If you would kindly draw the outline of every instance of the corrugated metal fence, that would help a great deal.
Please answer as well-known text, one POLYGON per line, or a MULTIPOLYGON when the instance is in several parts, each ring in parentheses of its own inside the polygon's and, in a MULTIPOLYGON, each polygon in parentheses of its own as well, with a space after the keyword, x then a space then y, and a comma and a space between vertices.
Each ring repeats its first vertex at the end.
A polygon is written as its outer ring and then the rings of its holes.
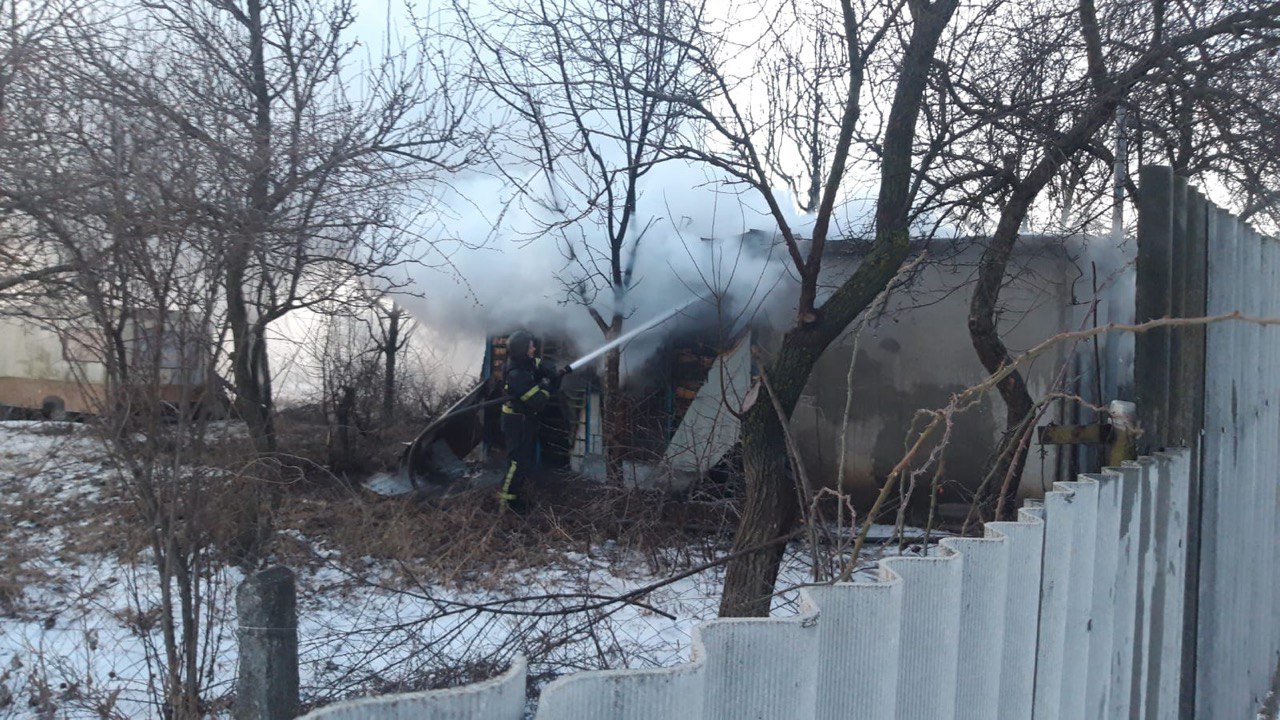
MULTIPOLYGON (((802 612, 792 618, 715 620, 695 630, 691 663, 668 668, 585 672, 561 678, 544 689, 537 712, 538 720, 807 718, 1065 720, 1253 717, 1268 687, 1280 647, 1277 486, 1280 444, 1279 329, 1236 321, 1140 335, 1135 379, 1148 447, 1189 446, 1057 485, 1040 504, 1020 510, 1019 522, 987 523, 984 538, 945 538, 935 557, 882 559, 879 582, 813 587, 802 591, 802 612)), ((1280 259, 1277 248, 1161 168, 1144 168, 1141 176, 1137 319, 1241 312, 1253 316, 1280 317, 1280 259)), ((425 718, 519 720, 525 714, 525 667, 519 662, 500 678, 459 689, 362 700, 326 707, 306 716, 318 720, 425 718)))
MULTIPOLYGON (((1172 717, 1177 715, 1183 616, 1184 545, 1190 453, 1176 452, 1053 486, 1042 506, 1022 509, 1019 522, 987 523, 984 538, 945 538, 936 557, 882 559, 879 581, 807 588, 802 593, 802 613, 790 618, 713 620, 695 632, 692 662, 671 668, 585 672, 559 679, 544 689, 537 714, 538 720, 812 718, 858 718, 1026 719, 1055 719, 1172 717)), ((318 720, 415 718, 519 720, 524 714, 524 666, 516 665, 506 675, 484 684, 447 691, 363 700, 324 708, 307 716, 318 720)))
MULTIPOLYGON (((1280 468, 1280 329, 1235 322, 1209 327, 1206 348, 1206 379, 1202 469, 1203 473, 1196 692, 1197 718, 1252 717, 1268 690, 1280 648, 1277 558, 1277 479, 1280 468)), ((1208 313, 1239 311, 1252 316, 1280 317, 1280 260, 1276 241, 1264 238, 1220 209, 1209 208, 1208 313)))
MULTIPOLYGON (((1280 328, 1239 321, 1146 334, 1138 338, 1135 374, 1138 404, 1149 447, 1176 445, 1193 449, 1189 504, 1186 648, 1183 660, 1189 666, 1183 678, 1183 718, 1252 718, 1267 694, 1280 652, 1280 575, 1277 571, 1278 513, 1280 466, 1280 328)), ((1137 320, 1166 316, 1216 316, 1236 312, 1252 318, 1280 318, 1280 247, 1217 206, 1165 167, 1143 167, 1140 178, 1137 320)))

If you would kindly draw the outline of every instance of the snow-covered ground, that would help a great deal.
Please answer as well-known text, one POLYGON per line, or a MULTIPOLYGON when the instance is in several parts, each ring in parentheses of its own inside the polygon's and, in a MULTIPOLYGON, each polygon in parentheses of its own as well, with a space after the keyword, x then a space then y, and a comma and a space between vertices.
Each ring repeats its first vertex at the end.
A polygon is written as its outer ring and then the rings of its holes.
MULTIPOLYGON (((294 528, 282 530, 310 552, 309 561, 293 566, 298 573, 300 669, 304 703, 322 703, 354 694, 461 682, 490 673, 517 652, 535 658, 530 671, 540 681, 579 668, 668 665, 687 659, 692 627, 715 616, 722 576, 716 567, 659 587, 627 604, 606 600, 666 578, 632 552, 603 543, 588 549, 548 551, 542 564, 468 582, 439 583, 414 577, 404 566, 371 558, 346 558, 322 537, 307 537, 294 528)), ((160 716, 154 700, 161 637, 155 576, 145 547, 132 547, 120 526, 128 516, 128 502, 117 494, 114 468, 104 448, 85 426, 63 423, 0 422, 0 718, 139 718, 160 716)), ((210 716, 225 716, 237 668, 234 590, 243 578, 239 570, 226 565, 208 572, 206 642, 200 657, 210 716)), ((780 582, 799 585, 807 579, 807 563, 790 553, 780 582)), ((776 600, 776 613, 792 613, 794 592, 776 600)))

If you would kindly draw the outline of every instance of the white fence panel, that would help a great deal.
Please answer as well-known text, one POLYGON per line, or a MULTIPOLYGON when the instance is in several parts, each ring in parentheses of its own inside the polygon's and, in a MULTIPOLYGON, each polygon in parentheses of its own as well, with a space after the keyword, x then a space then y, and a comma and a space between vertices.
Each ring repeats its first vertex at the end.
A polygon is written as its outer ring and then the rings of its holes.
POLYGON ((963 558, 944 548, 942 557, 890 558, 880 562, 901 577, 904 589, 903 608, 900 624, 901 644, 897 683, 899 716, 950 720, 954 717, 960 620, 960 605, 963 558))
POLYGON ((816 719, 821 720, 847 720, 851 706, 858 708, 858 717, 867 720, 892 720, 897 717, 897 670, 900 660, 903 589, 901 578, 886 568, 881 568, 881 583, 855 583, 811 588, 807 591, 821 610, 820 622, 818 691, 816 719))
MULTIPOLYGON (((1276 610, 1275 581, 1279 557, 1276 544, 1280 539, 1276 533, 1277 485, 1280 481, 1280 457, 1276 453, 1280 440, 1280 426, 1276 423, 1280 414, 1280 389, 1277 385, 1276 375, 1280 366, 1280 335, 1274 327, 1260 328, 1256 395, 1258 399, 1255 403, 1259 416, 1257 420, 1257 454, 1255 472, 1260 476, 1258 504, 1259 514, 1259 530, 1268 541, 1260 548, 1259 575, 1255 588, 1258 600, 1258 626, 1276 629, 1276 610)), ((1277 243, 1262 236, 1255 236, 1261 251, 1259 285, 1262 291, 1254 313, 1264 317, 1280 317, 1276 288, 1280 278, 1276 274, 1277 243)), ((1276 652, 1280 633, 1278 629, 1266 635, 1259 644, 1260 663, 1274 667, 1280 660, 1276 652)))
POLYGON ((1154 525, 1158 536, 1155 598, 1159 613, 1159 623, 1154 629, 1150 653, 1154 660, 1156 682, 1149 683, 1147 692, 1156 699, 1148 704, 1148 718, 1174 718, 1179 714, 1182 670, 1184 599, 1186 585, 1187 537, 1187 511, 1190 477, 1190 453, 1157 455, 1157 499, 1154 525))
POLYGON ((539 717, 557 720, 592 720, 606 717, 621 720, 661 720, 674 717, 702 718, 703 712, 704 684, 704 663, 696 662, 670 668, 630 671, 592 671, 575 674, 553 681, 543 691, 539 705, 539 717))
MULTIPOLYGON (((1260 402, 1258 397, 1260 386, 1261 327, 1253 324, 1242 324, 1243 346, 1238 353, 1240 357, 1241 417, 1240 437, 1241 447, 1238 471, 1246 479, 1243 517, 1250 528, 1257 529, 1263 525, 1261 501, 1262 485, 1258 480, 1260 402)), ((1264 618, 1261 612, 1265 602, 1259 582, 1263 563, 1261 543, 1247 549, 1241 560, 1243 579, 1247 580, 1247 601, 1243 603, 1241 619, 1248 623, 1246 660, 1248 664, 1249 694, 1255 708, 1260 706, 1265 697, 1273 667, 1266 662, 1266 643, 1258 641, 1268 633, 1258 631, 1264 618)), ((1237 280, 1242 292, 1240 310, 1248 316, 1257 317, 1263 290, 1274 292, 1275 288, 1264 288, 1254 279, 1261 264, 1261 245, 1258 235, 1242 222, 1238 237, 1244 270, 1237 280)))
POLYGON ((1077 482, 1061 484, 1069 486, 1071 493, 1069 499, 1075 510, 1075 520, 1072 527, 1071 576, 1067 586, 1067 609, 1059 717, 1063 720, 1085 720, 1085 702, 1088 695, 1088 665, 1092 632, 1092 609, 1094 588, 1095 545, 1097 538, 1097 519, 1098 483, 1087 476, 1081 476, 1077 482))
POLYGON ((1154 526, 1155 474, 1152 470, 1153 461, 1149 458, 1143 458, 1138 462, 1140 483, 1138 553, 1137 614, 1135 620, 1135 638, 1131 693, 1131 710, 1133 718, 1147 718, 1148 680, 1151 667, 1151 644, 1154 582, 1156 577, 1155 562, 1155 544, 1156 530, 1154 526))
POLYGON ((1045 537, 1036 669, 1035 700, 1033 715, 1036 720, 1058 720, 1060 713, 1065 652, 1068 598, 1074 549, 1073 542, 1076 507, 1071 501, 1071 491, 1065 487, 1066 483, 1054 483, 1055 490, 1046 494, 1044 499, 1045 537))
POLYGON ((709 720, 763 720, 791 715, 806 718, 815 716, 818 644, 817 639, 818 612, 802 598, 803 611, 798 617, 782 619, 724 619, 706 623, 699 630, 705 655, 698 658, 705 663, 705 694, 703 717, 709 720))
POLYGON ((1137 632, 1137 609, 1140 574, 1141 494, 1141 473, 1135 464, 1109 470, 1118 474, 1121 483, 1120 538, 1117 544, 1116 601, 1113 630, 1112 675, 1108 717, 1117 718, 1132 717, 1132 679, 1134 675, 1135 647, 1137 632))
POLYGON ((1019 720, 1031 717, 1035 682, 1035 664, 1044 535, 1044 523, 1037 514, 1025 509, 1019 511, 1019 522, 996 522, 985 525, 988 537, 1002 536, 1008 539, 1010 547, 1003 658, 999 684, 1000 690, 999 720, 1019 720))
POLYGON ((303 717, 313 720, 419 720, 426 717, 435 720, 523 720, 525 709, 526 667, 523 659, 517 659, 505 673, 490 680, 457 688, 361 699, 333 704, 314 711, 303 717))
POLYGON ((1092 617, 1090 631, 1089 659, 1087 669, 1088 686, 1084 704, 1085 716, 1091 718, 1106 717, 1108 698, 1112 683, 1112 659, 1118 586, 1118 551, 1121 535, 1120 513, 1122 483, 1118 476, 1110 474, 1088 476, 1098 485, 1095 555, 1095 579, 1091 604, 1092 617))
POLYGON ((1005 536, 993 534, 985 538, 968 538, 944 539, 941 544, 963 558, 961 590, 959 607, 960 621, 958 640, 958 669, 954 702, 956 720, 991 720, 999 715, 1001 673, 992 670, 1003 667, 1003 658, 1009 584, 1011 542, 1005 536))

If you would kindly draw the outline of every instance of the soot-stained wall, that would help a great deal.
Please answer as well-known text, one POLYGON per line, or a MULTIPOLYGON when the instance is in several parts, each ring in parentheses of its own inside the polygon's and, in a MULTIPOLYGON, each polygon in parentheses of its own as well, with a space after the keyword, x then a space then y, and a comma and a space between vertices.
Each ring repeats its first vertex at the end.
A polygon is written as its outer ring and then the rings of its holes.
MULTIPOLYGON (((852 404, 848 422, 842 485, 860 508, 868 507, 887 475, 905 454, 904 442, 917 411, 944 408, 953 396, 987 377, 971 346, 967 323, 973 280, 982 247, 975 244, 948 257, 944 254, 920 267, 910 286, 893 294, 883 316, 869 322, 856 341, 852 404)), ((1078 326, 1082 310, 1072 303, 1089 283, 1059 241, 1026 242, 1013 261, 1012 280, 1001 293, 1000 329, 1007 346, 1015 355, 1058 333, 1078 326)), ((809 475, 817 484, 836 485, 850 358, 855 355, 855 339, 848 332, 822 355, 791 421, 809 475)), ((1005 407, 996 394, 988 394, 955 420, 944 455, 944 488, 940 502, 966 502, 977 487, 1004 428, 1005 407)), ((1053 448, 1041 448, 1033 439, 1021 490, 1024 495, 1037 495, 1055 479, 1059 457, 1053 448)), ((1025 371, 1032 397, 1043 397, 1070 357, 1072 348, 1065 344, 1034 361, 1025 371)), ((826 261, 835 278, 854 269, 861 258, 855 254, 833 255, 826 261)), ((929 472, 916 492, 916 502, 927 501, 929 472)), ((1042 421, 1075 421, 1053 409, 1042 421)))

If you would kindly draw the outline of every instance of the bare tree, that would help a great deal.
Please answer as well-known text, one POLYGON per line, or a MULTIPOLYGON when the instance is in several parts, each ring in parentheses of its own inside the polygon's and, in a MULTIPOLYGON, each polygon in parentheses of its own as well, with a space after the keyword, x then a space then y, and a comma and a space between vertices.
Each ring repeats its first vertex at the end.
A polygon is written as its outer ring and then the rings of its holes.
POLYGON ((423 412, 401 395, 417 388, 413 387, 421 368, 405 362, 416 327, 403 308, 386 296, 373 296, 363 292, 314 307, 315 314, 302 337, 294 338, 298 346, 299 368, 313 382, 318 381, 318 406, 328 425, 327 446, 329 469, 337 474, 366 469, 376 453, 374 446, 387 442, 397 429, 410 424, 423 412))
MULTIPOLYGON (((0 36, 0 149, 10 170, 17 170, 15 164, 37 155, 44 138, 40 132, 46 105, 39 97, 47 75, 47 56, 56 51, 66 34, 81 25, 81 4, 74 2, 37 3, 24 0, 4 0, 0 5, 4 29, 0 36)), ((24 300, 51 291, 56 283, 70 274, 74 268, 55 244, 32 239, 38 220, 21 209, 37 199, 29 194, 20 195, 14 186, 23 178, 9 175, 0 192, 0 281, 0 301, 24 300)), ((40 185, 41 192, 53 190, 40 185)))
MULTIPOLYGON (((995 229, 982 254, 968 321, 973 346, 985 368, 993 374, 1011 360, 998 331, 999 300, 1015 244, 1030 213, 1047 202, 1043 192, 1064 177, 1060 207, 1077 203, 1087 211, 1107 196, 1104 191, 1089 199, 1073 195, 1073 187, 1091 177, 1103 189, 1112 159, 1099 133, 1111 123, 1117 107, 1141 88, 1166 85, 1169 71, 1194 59, 1197 72, 1209 73, 1256 56, 1277 44, 1274 32, 1280 9, 1269 3, 1234 3, 1196 11, 1189 6, 1174 14, 1145 16, 1141 27, 1120 20, 1137 14, 1143 3, 1108 5, 1111 16, 1100 18, 1093 0, 1082 0, 1073 8, 1039 8, 1014 25, 1018 43, 998 34, 977 43, 991 60, 983 72, 966 77, 947 77, 944 89, 958 115, 981 118, 976 124, 961 123, 970 137, 1000 149, 997 155, 981 151, 961 162, 948 163, 949 182, 968 191, 958 203, 996 206, 995 229)), ((1026 456, 1026 441, 1032 429, 1034 402, 1020 371, 1004 375, 998 387, 1006 409, 1006 434, 997 452, 993 476, 1000 491, 996 505, 1001 515, 1011 516, 1026 456)), ((966 143, 954 142, 948 160, 956 161, 966 143)))
POLYGON ((389 427, 394 421, 397 404, 398 362, 400 355, 410 340, 415 326, 407 315, 403 307, 393 301, 382 300, 374 302, 374 311, 378 329, 378 333, 375 339, 377 348, 383 359, 383 388, 381 409, 383 427, 389 427))
MULTIPOLYGON (((272 480, 281 479, 279 467, 243 458, 275 449, 271 389, 265 342, 268 325, 295 310, 350 297, 365 284, 394 287, 399 266, 416 259, 413 236, 391 232, 399 206, 435 175, 466 159, 455 143, 466 93, 438 82, 435 62, 410 51, 386 58, 356 88, 349 88, 354 55, 343 37, 353 21, 349 4, 230 2, 152 3, 120 13, 100 4, 6 2, 5 16, 24 19, 6 35, 0 144, 0 252, 18 262, 5 268, 0 293, 23 295, 5 308, 60 335, 119 470, 123 494, 132 501, 151 552, 159 642, 148 646, 156 705, 174 718, 200 718, 214 665, 215 554, 255 567, 269 537, 272 480), (224 388, 217 370, 230 366, 239 411, 250 427, 255 452, 228 452, 212 431, 224 388)), ((139 615, 152 612, 150 595, 140 597, 139 615)))
MULTIPOLYGON (((684 69, 687 50, 673 39, 693 20, 683 4, 672 0, 619 1, 530 0, 495 4, 492 14, 475 15, 460 3, 455 4, 476 64, 478 81, 494 99, 493 107, 504 119, 504 143, 493 161, 499 169, 510 163, 537 168, 536 177, 510 177, 522 200, 542 206, 548 213, 540 232, 558 241, 568 263, 562 276, 568 299, 583 306, 606 340, 620 336, 633 309, 629 294, 638 280, 633 271, 649 227, 636 213, 643 177, 662 156, 668 140, 682 119, 680 109, 657 92, 676 82, 684 69), (638 32, 641 27, 659 32, 638 32)), ((624 420, 619 348, 606 353, 604 379, 604 437, 607 478, 616 485, 621 483, 624 420)))
POLYGON ((1184 53, 1171 56, 1150 83, 1139 85, 1127 103, 1138 162, 1155 159, 1168 163, 1177 175, 1200 180, 1204 186, 1221 184, 1242 218, 1276 225, 1280 215, 1280 104, 1280 53, 1264 44, 1224 57, 1217 44, 1195 46, 1184 53))
POLYGON ((214 0, 164 0, 146 5, 139 23, 140 45, 78 58, 106 79, 119 106, 148 113, 169 132, 188 138, 210 163, 199 219, 224 238, 219 251, 231 354, 230 372, 239 414, 247 422, 260 452, 274 451, 273 395, 267 349, 268 327, 288 313, 342 297, 357 283, 375 283, 387 290, 405 282, 400 267, 417 260, 416 238, 396 231, 397 214, 413 194, 426 191, 432 177, 464 163, 462 119, 469 101, 467 89, 448 82, 448 55, 440 48, 417 46, 388 54, 370 67, 358 67, 357 45, 347 39, 356 16, 349 0, 285 2, 214 0))
MULTIPOLYGON (((819 356, 876 297, 901 267, 908 253, 910 220, 917 184, 913 182, 914 141, 928 75, 937 48, 958 4, 949 0, 857 4, 844 0, 836 13, 823 13, 804 4, 783 3, 763 13, 764 37, 745 42, 731 38, 732 22, 718 25, 704 14, 688 36, 675 39, 688 49, 688 76, 700 79, 699 94, 677 85, 655 94, 685 107, 693 128, 676 145, 673 154, 710 163, 762 197, 777 227, 781 245, 800 284, 796 321, 784 332, 778 352, 763 363, 783 416, 790 416, 819 356), (860 158, 854 152, 856 136, 875 135, 879 153, 869 164, 880 180, 872 241, 862 264, 823 298, 820 294, 824 253, 853 168, 860 158), (751 98, 752 85, 731 61, 749 48, 760 57, 793 54, 795 68, 812 68, 815 61, 831 64, 814 70, 814 78, 825 78, 831 83, 798 94, 804 104, 795 114, 761 112, 751 98), (777 167, 797 167, 805 168, 793 174, 821 191, 804 195, 815 210, 810 238, 801 238, 773 187, 793 175, 778 176, 777 167), (867 88, 882 88, 890 99, 884 117, 863 117, 873 97, 867 88), (789 136, 805 150, 794 160, 784 155, 789 136), (806 53, 815 37, 822 38, 820 47, 806 53)), ((770 403, 756 401, 742 418, 742 448, 747 487, 745 505, 735 541, 736 548, 761 547, 795 527, 799 506, 787 466, 781 419, 770 403)), ((728 566, 721 615, 767 615, 781 557, 779 545, 736 556, 728 566)), ((669 30, 644 27, 644 31, 661 34, 669 30)))
MULTIPOLYGON (((168 135, 126 113, 92 86, 64 72, 52 53, 45 51, 27 78, 34 82, 11 96, 5 128, 21 139, 16 148, 7 144, 0 156, 7 182, 0 199, 12 219, 13 238, 57 262, 52 265, 63 291, 34 293, 20 306, 23 317, 59 335, 119 473, 120 488, 133 507, 149 549, 159 640, 146 636, 154 702, 177 719, 202 716, 202 695, 212 681, 215 656, 209 633, 221 598, 212 582, 220 540, 236 534, 229 523, 209 519, 214 509, 252 505, 255 495, 241 492, 234 471, 220 466, 209 420, 216 414, 218 392, 212 371, 220 358, 218 236, 198 222, 205 164, 171 162, 195 152, 194 144, 180 136, 168 135)), ((98 42, 86 34, 88 17, 76 17, 61 28, 58 41, 98 42)), ((139 596, 139 614, 153 612, 151 592, 139 596)))

